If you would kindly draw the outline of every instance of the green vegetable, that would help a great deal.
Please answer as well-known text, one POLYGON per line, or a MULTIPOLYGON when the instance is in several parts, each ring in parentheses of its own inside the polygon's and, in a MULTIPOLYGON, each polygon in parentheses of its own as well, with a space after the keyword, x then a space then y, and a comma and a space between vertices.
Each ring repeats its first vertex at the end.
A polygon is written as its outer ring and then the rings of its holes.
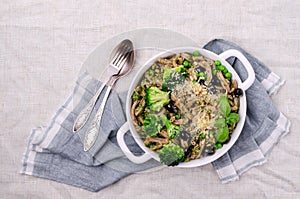
POLYGON ((197 83, 197 80, 194 80, 191 82, 196 83, 197 83))
POLYGON ((159 117, 153 114, 151 114, 145 118, 143 125, 144 132, 148 135, 152 137, 155 136, 161 131, 162 127, 161 121, 159 117))
POLYGON ((225 74, 229 71, 227 70, 229 69, 225 68, 224 67, 223 74, 225 74))
POLYGON ((221 113, 225 116, 225 117, 229 115, 231 111, 230 104, 229 105, 228 98, 225 96, 220 96, 219 103, 221 113))
POLYGON ((180 119, 181 118, 181 114, 179 113, 178 112, 175 116, 176 119, 180 119))
POLYGON ((149 70, 149 74, 150 76, 154 76, 155 73, 154 70, 149 70))
POLYGON ((198 76, 196 77, 200 76, 198 77, 205 77, 205 73, 203 72, 197 73, 198 76))
POLYGON ((203 140, 204 139, 206 138, 206 134, 205 133, 201 133, 200 136, 203 140))
POLYGON ((229 134, 229 130, 227 124, 225 127, 219 128, 216 134, 216 141, 220 143, 221 143, 225 142, 228 138, 229 134))
POLYGON ((222 148, 223 145, 220 143, 218 143, 214 145, 214 148, 218 149, 222 148))
POLYGON ((158 88, 154 86, 152 86, 146 90, 146 93, 145 98, 147 107, 151 110, 155 111, 159 111, 162 107, 166 105, 170 102, 169 93, 170 92, 166 92, 162 91, 158 88))
POLYGON ((177 86, 175 85, 181 84, 183 83, 187 75, 187 72, 185 68, 181 66, 180 66, 173 68, 169 68, 165 67, 164 69, 163 78, 162 86, 163 90, 171 90, 175 88, 177 86))
POLYGON ((185 60, 183 63, 184 68, 185 67, 189 67, 189 61, 185 60))
POLYGON ((216 75, 218 73, 216 72, 218 71, 214 70, 212 71, 213 75, 216 75))
POLYGON ((219 119, 215 121, 214 125, 217 129, 217 131, 215 137, 217 142, 219 143, 223 143, 228 139, 229 133, 228 125, 234 126, 238 121, 239 119, 239 114, 232 112, 231 113, 230 105, 228 101, 228 98, 224 96, 221 96, 220 99, 219 104, 222 115, 223 113, 224 118, 219 118, 219 119))
POLYGON ((200 55, 199 50, 198 52, 197 50, 193 52, 193 56, 199 56, 200 55))
POLYGON ((225 77, 228 79, 229 79, 233 76, 232 75, 230 72, 226 72, 228 73, 225 73, 225 77))
POLYGON ((226 123, 232 126, 236 124, 239 120, 239 114, 233 112, 229 114, 226 118, 226 123))
POLYGON ((167 119, 168 118, 164 115, 161 115, 160 117, 164 125, 166 126, 168 137, 171 139, 175 138, 182 130, 182 127, 171 123, 171 121, 167 119))
POLYGON ((215 62, 214 62, 216 66, 222 65, 220 64, 222 63, 218 60, 215 60, 215 62))
POLYGON ((226 126, 226 122, 224 118, 219 118, 219 119, 215 121, 214 126, 217 128, 222 128, 226 126))
POLYGON ((228 127, 226 123, 226 120, 223 118, 219 118, 214 124, 215 127, 218 128, 218 129, 215 136, 217 142, 222 143, 226 141, 229 135, 229 131, 228 127))
POLYGON ((163 145, 163 148, 158 151, 159 159, 160 157, 160 162, 166 165, 171 166, 175 166, 179 164, 180 162, 184 161, 185 154, 183 149, 179 146, 175 144, 170 142, 169 144, 163 145))
POLYGON ((220 66, 217 66, 218 70, 223 71, 225 68, 226 67, 222 65, 218 65, 220 66))

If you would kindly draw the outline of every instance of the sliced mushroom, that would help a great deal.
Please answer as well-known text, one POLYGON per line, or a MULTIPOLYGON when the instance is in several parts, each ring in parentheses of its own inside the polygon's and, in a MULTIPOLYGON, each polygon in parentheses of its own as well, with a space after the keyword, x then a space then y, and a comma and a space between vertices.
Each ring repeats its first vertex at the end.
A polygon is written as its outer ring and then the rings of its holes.
POLYGON ((150 145, 150 146, 152 150, 156 150, 160 149, 163 145, 163 144, 167 144, 169 141, 169 139, 167 138, 163 138, 153 137, 147 136, 145 140, 144 139, 144 144, 146 145, 150 145))
POLYGON ((163 58, 159 58, 157 59, 158 63, 160 63, 168 66, 172 66, 172 64, 173 64, 171 60, 163 58))
POLYGON ((139 102, 140 101, 135 101, 132 106, 131 109, 131 115, 133 123, 137 126, 138 124, 135 114, 135 109, 139 102))
POLYGON ((181 56, 182 57, 186 60, 190 62, 194 61, 192 60, 192 56, 190 54, 186 53, 182 53, 180 54, 181 56))
POLYGON ((142 125, 144 123, 144 119, 140 114, 137 118, 137 119, 142 125))
POLYGON ((183 124, 183 120, 181 119, 177 119, 179 120, 174 120, 173 123, 177 125, 182 125, 183 124))
POLYGON ((232 88, 237 89, 238 87, 237 81, 236 80, 232 80, 232 88))
POLYGON ((232 91, 231 90, 230 88, 229 81, 226 79, 225 78, 220 70, 219 72, 218 70, 217 75, 217 76, 220 81, 223 88, 228 92, 232 91))
POLYGON ((179 60, 180 54, 176 54, 175 56, 171 58, 174 68, 175 67, 179 64, 182 64, 178 62, 180 61, 179 60))
POLYGON ((176 119, 175 115, 174 117, 173 115, 171 118, 170 116, 170 120, 173 124, 177 125, 181 125, 183 123, 183 119, 176 119))
POLYGON ((164 138, 168 138, 168 135, 166 130, 164 129, 160 131, 159 135, 163 137, 164 138))
POLYGON ((197 62, 199 62, 204 61, 204 57, 202 56, 193 56, 192 59, 197 62))

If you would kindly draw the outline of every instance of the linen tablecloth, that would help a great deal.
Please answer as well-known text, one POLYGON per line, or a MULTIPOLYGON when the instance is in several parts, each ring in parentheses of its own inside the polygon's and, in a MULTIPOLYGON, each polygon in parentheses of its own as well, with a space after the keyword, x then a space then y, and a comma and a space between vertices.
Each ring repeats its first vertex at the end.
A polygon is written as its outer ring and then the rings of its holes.
POLYGON ((299 56, 300 3, 296 1, 226 1, 183 1, 179 0, 167 2, 134 1, 122 2, 117 1, 88 3, 84 1, 53 1, 49 2, 39 1, 26 1, 21 3, 14 0, 1 2, 0 11, 0 98, 1 110, 0 117, 1 125, 1 145, 0 198, 22 198, 26 197, 39 198, 134 198, 138 197, 149 198, 170 197, 177 198, 196 197, 225 198, 229 197, 246 198, 250 196, 258 198, 298 198, 300 190, 299 167, 300 163, 298 141, 300 137, 296 130, 300 128, 299 114, 300 82, 299 56), (227 185, 220 184, 211 166, 206 166, 200 171, 196 169, 180 170, 174 169, 132 175, 96 194, 68 186, 40 179, 18 175, 21 158, 30 128, 42 123, 46 124, 52 113, 63 101, 73 86, 72 82, 76 77, 83 61, 96 46, 112 35, 135 28, 148 26, 172 29, 195 39, 201 46, 213 38, 222 38, 236 42, 266 64, 286 81, 285 87, 272 99, 278 108, 292 120, 291 133, 275 147, 268 162, 261 167, 254 168, 238 181, 227 185))

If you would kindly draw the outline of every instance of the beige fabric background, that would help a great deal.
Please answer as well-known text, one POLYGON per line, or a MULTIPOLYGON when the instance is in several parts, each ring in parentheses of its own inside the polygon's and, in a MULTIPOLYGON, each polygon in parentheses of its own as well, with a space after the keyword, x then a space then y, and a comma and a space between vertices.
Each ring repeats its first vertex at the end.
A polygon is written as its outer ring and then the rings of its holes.
POLYGON ((300 149, 299 145, 300 135, 299 103, 300 93, 300 1, 291 0, 243 1, 220 0, 216 1, 183 0, 165 1, 120 1, 114 0, 97 2, 93 1, 55 0, 51 1, 33 0, 29 1, 1 0, 0 5, 0 164, 0 198, 128 198, 291 198, 300 198, 300 149), (249 171, 238 181, 223 185, 219 181, 211 165, 200 168, 184 169, 165 169, 150 173, 134 174, 97 193, 93 193, 77 188, 55 182, 19 174, 20 162, 30 130, 33 126, 45 125, 59 105, 63 102, 73 87, 73 82, 85 59, 96 46, 113 35, 124 31, 145 27, 155 27, 171 29, 191 37, 202 45, 214 38, 223 38, 236 42, 261 60, 284 79, 288 81, 273 99, 278 108, 292 120, 291 132, 274 149, 267 163, 249 171))

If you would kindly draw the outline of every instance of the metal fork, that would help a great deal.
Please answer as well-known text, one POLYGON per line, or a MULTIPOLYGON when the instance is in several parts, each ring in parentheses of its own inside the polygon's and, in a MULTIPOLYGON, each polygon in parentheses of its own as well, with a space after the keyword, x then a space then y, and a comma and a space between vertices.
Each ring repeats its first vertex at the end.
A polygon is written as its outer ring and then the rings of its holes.
POLYGON ((133 43, 129 40, 123 40, 118 46, 117 45, 111 54, 115 56, 113 56, 109 65, 102 74, 103 79, 103 83, 94 96, 85 107, 79 114, 75 120, 73 127, 73 132, 77 132, 78 131, 85 125, 89 118, 99 97, 107 83, 109 82, 111 78, 119 73, 123 65, 122 62, 124 62, 124 57, 126 53, 127 52, 131 50, 131 48, 130 44, 132 44, 133 43))
MULTIPOLYGON (((83 140, 84 147, 84 151, 88 151, 94 144, 96 142, 97 138, 100 133, 100 127, 101 121, 106 103, 110 92, 113 86, 117 80, 123 76, 124 76, 129 73, 132 68, 134 64, 134 56, 133 45, 132 47, 132 51, 129 52, 124 55, 123 61, 120 62, 121 68, 120 72, 116 75, 113 76, 110 80, 108 84, 108 87, 103 98, 100 106, 95 116, 85 134, 84 141, 83 140)), ((105 137, 101 137, 104 138, 105 140, 105 137)))

